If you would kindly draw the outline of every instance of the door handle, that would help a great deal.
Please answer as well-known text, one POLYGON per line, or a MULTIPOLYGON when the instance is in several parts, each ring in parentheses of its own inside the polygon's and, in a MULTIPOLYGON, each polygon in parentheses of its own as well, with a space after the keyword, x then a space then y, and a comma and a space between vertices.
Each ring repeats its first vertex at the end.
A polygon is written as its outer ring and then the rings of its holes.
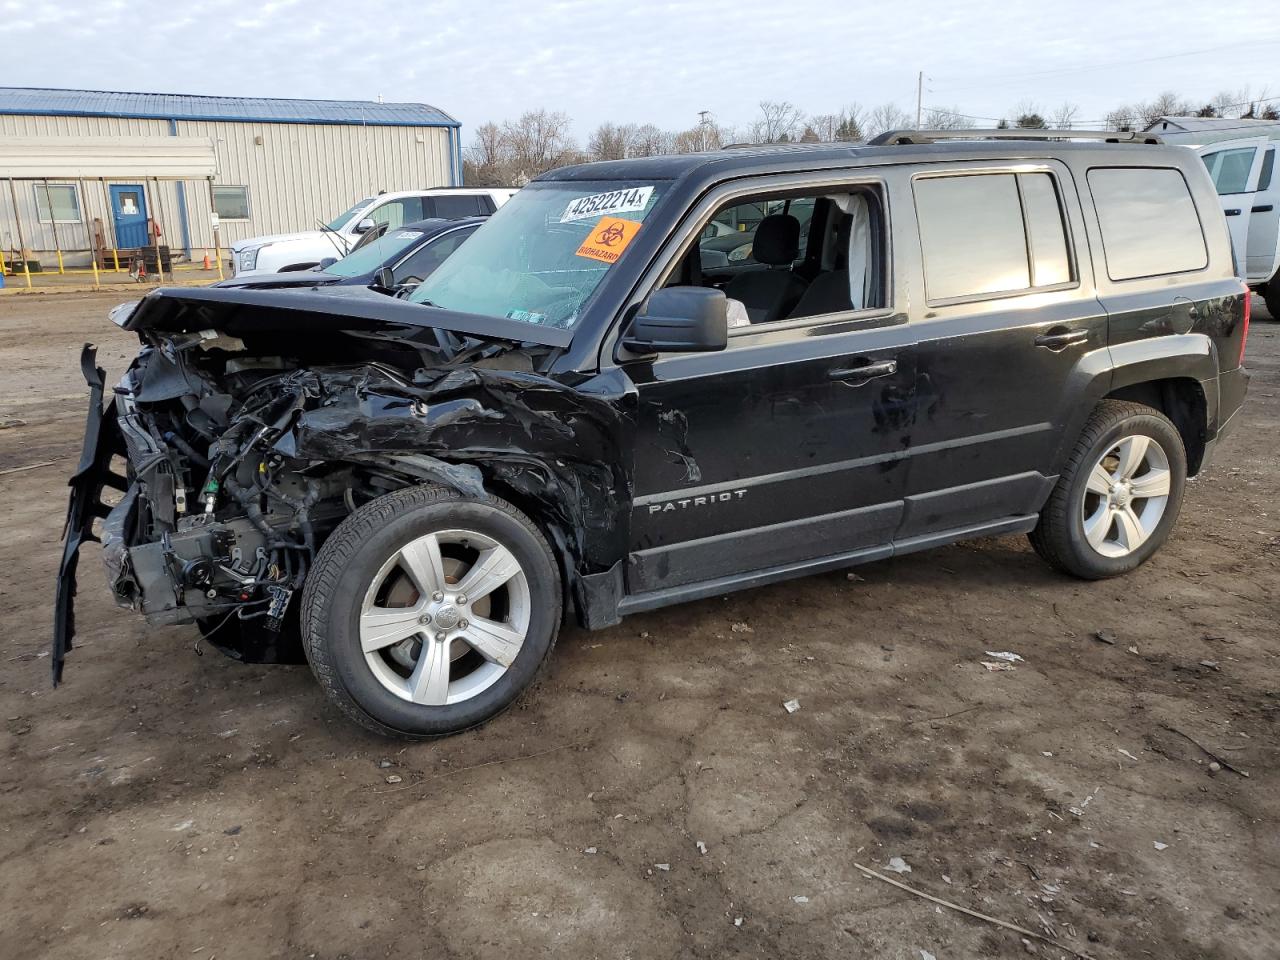
POLYGON ((1253 213, 1260 213, 1271 212, 1275 207, 1271 204, 1252 206, 1251 211, 1253 213))
POLYGON ((1224 210, 1224 214, 1229 217, 1234 216, 1239 216, 1242 212, 1240 208, 1232 208, 1224 210))
POLYGON ((1085 330, 1059 330, 1037 336, 1034 342, 1036 346, 1043 347, 1052 351, 1062 350, 1068 347, 1085 343, 1089 338, 1089 332, 1085 330))
POLYGON ((867 363, 856 367, 835 369, 829 372, 829 379, 839 381, 860 383, 877 378, 897 374, 898 364, 896 360, 886 360, 867 363))

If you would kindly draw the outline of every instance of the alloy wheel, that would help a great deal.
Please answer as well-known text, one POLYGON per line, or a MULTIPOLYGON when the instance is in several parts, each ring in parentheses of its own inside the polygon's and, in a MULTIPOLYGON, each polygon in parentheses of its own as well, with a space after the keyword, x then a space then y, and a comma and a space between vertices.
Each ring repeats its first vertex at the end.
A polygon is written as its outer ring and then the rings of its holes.
POLYGON ((1165 513, 1171 488, 1171 472, 1168 456, 1157 440, 1142 434, 1135 434, 1118 439, 1097 460, 1089 473, 1081 507, 1085 539, 1094 550, 1106 557, 1121 558, 1131 554, 1152 536, 1165 513))
POLYGON ((530 626, 531 597, 528 579, 515 555, 497 540, 475 531, 451 529, 420 536, 404 545, 382 565, 364 593, 359 622, 360 644, 367 664, 378 681, 395 695, 416 704, 440 706, 468 700, 492 686, 507 672, 522 648, 530 626))

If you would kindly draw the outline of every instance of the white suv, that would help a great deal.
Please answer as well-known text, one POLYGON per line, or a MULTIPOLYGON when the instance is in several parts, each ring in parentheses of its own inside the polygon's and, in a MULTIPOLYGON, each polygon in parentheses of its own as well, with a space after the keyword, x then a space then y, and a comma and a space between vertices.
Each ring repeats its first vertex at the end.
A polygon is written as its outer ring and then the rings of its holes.
POLYGON ((233 275, 266 274, 313 267, 327 258, 340 259, 352 249, 363 233, 378 226, 393 229, 403 224, 431 218, 455 219, 492 213, 517 191, 509 188, 437 188, 428 190, 385 193, 363 199, 321 228, 276 235, 260 236, 236 242, 231 247, 233 275))
POLYGON ((1277 141, 1265 136, 1207 143, 1198 150, 1211 175, 1227 219, 1238 271, 1250 287, 1263 295, 1273 318, 1280 318, 1280 171, 1276 170, 1277 141))

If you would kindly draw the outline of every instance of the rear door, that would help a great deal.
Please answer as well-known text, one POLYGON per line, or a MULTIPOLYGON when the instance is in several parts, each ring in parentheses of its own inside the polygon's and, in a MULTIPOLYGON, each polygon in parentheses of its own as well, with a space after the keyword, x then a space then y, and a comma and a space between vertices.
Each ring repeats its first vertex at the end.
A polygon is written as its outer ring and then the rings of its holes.
POLYGON ((1266 282, 1275 277, 1280 265, 1280 180, 1276 176, 1275 166, 1277 150, 1276 143, 1271 141, 1264 153, 1257 191, 1254 196, 1249 220, 1246 259, 1247 278, 1252 282, 1266 282))
POLYGON ((1107 321, 1092 284, 1077 189, 1068 169, 1056 160, 1031 161, 934 165, 915 171, 908 196, 896 206, 895 234, 917 239, 923 270, 915 269, 912 323, 916 331, 917 404, 903 522, 897 540, 911 541, 973 526, 1005 522, 1014 530, 1039 509, 1052 484, 1056 449, 1088 378, 1077 375, 1083 366, 1106 367, 1107 321))
POLYGON ((1218 142, 1199 148, 1198 152, 1208 169, 1226 216, 1238 273, 1245 278, 1250 253, 1249 246, 1250 224, 1268 142, 1266 137, 1257 137, 1218 142))

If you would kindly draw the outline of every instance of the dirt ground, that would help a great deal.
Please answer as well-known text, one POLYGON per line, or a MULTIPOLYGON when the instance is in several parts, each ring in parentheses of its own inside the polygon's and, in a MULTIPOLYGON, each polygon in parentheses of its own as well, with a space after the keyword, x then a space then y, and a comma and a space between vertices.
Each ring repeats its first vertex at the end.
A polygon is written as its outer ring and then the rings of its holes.
POLYGON ((378 740, 347 724, 325 705, 307 667, 245 667, 196 646, 194 628, 149 629, 110 601, 94 548, 81 559, 80 639, 59 690, 49 688, 51 602, 67 477, 78 453, 85 398, 76 363, 81 342, 95 340, 113 382, 135 345, 105 321, 112 295, 0 299, 0 471, 56 459, 54 464, 0 475, 0 954, 7 958, 505 958, 863 957, 909 960, 1072 955, 1067 951, 936 905, 859 872, 856 863, 953 903, 1025 927, 1095 958, 1274 958, 1280 955, 1280 660, 1280 329, 1257 300, 1248 355, 1255 377, 1242 423, 1209 470, 1192 482, 1175 539, 1149 564, 1128 578, 1088 585, 1049 572, 1021 537, 986 540, 634 617, 607 632, 566 631, 542 680, 518 707, 475 733, 415 746, 378 740), (1022 655, 1012 672, 987 672, 985 650, 1022 655), (1209 771, 1210 756, 1193 739, 1243 773, 1209 771))

